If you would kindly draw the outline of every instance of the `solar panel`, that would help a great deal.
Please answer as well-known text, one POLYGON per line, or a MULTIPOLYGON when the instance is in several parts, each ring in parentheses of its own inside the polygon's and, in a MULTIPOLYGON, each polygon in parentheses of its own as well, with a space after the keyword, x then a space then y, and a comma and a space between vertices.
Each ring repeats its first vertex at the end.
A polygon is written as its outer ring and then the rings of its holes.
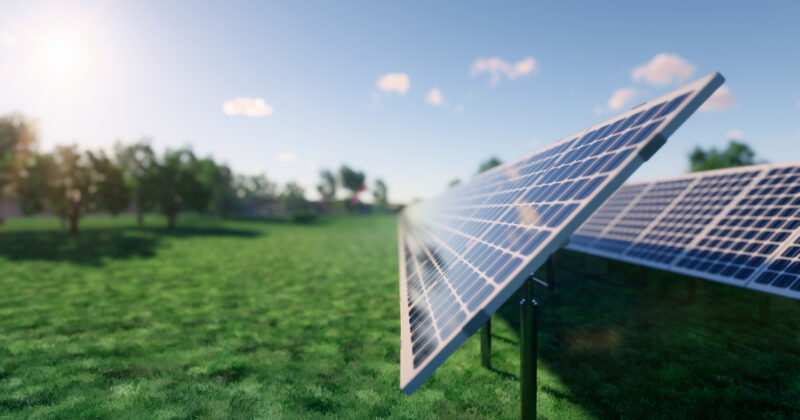
POLYGON ((409 395, 462 343, 478 329, 569 236, 639 165, 645 161, 665 142, 667 137, 701 105, 724 80, 717 72, 605 122, 556 142, 548 147, 479 175, 469 182, 452 188, 435 198, 406 208, 399 217, 400 299, 401 307, 401 363, 400 388, 409 395))
POLYGON ((613 195, 573 234, 568 249, 789 297, 800 299, 800 162, 783 164, 759 165, 689 174, 673 178, 639 183, 626 184, 613 195))

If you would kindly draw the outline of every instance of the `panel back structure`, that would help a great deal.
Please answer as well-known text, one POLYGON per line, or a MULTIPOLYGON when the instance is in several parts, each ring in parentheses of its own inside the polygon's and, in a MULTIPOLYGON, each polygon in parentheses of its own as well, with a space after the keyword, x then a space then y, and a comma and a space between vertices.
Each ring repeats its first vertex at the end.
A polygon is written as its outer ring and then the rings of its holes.
POLYGON ((553 252, 563 245, 574 231, 627 179, 632 172, 652 155, 667 139, 723 82, 723 76, 714 73, 596 126, 567 137, 541 150, 488 171, 429 200, 406 208, 400 215, 398 223, 401 323, 401 363, 400 388, 409 395, 462 343, 479 329, 489 318, 553 252))
POLYGON ((572 236, 568 249, 733 285, 800 299, 800 162, 779 164, 758 165, 695 173, 667 179, 625 184, 602 205, 572 236))

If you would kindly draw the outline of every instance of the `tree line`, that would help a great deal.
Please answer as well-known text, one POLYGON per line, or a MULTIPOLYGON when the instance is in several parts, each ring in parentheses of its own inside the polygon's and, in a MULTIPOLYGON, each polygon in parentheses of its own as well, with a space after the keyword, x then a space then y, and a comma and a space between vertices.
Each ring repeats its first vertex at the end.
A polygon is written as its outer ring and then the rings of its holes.
MULTIPOLYGON (((364 208, 358 195, 366 189, 364 173, 342 165, 337 178, 330 170, 322 171, 318 190, 322 199, 321 203, 308 202, 302 185, 291 181, 281 188, 262 174, 256 175, 235 174, 228 165, 213 161, 212 157, 200 158, 188 147, 166 150, 161 154, 156 153, 146 140, 128 144, 117 142, 110 153, 104 151, 82 150, 77 145, 57 146, 51 151, 38 151, 35 124, 20 114, 0 116, 0 198, 14 197, 25 216, 48 210, 67 223, 72 234, 78 233, 80 217, 93 212, 110 212, 113 216, 132 208, 138 224, 142 226, 146 212, 161 212, 166 218, 168 227, 173 228, 181 212, 215 213, 224 218, 231 214, 285 215, 296 221, 310 221, 321 211, 333 212, 340 208, 354 212, 364 208), (338 184, 350 192, 348 199, 337 201, 338 184)), ((386 184, 376 179, 374 191, 374 206, 388 208, 386 184)))

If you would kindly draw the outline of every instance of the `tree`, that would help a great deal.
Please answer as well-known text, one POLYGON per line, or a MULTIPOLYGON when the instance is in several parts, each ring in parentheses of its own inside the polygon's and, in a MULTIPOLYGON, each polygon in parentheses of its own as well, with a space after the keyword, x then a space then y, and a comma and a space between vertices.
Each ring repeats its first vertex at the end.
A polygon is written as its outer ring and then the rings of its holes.
POLYGON ((234 182, 234 188, 239 206, 252 213, 261 213, 268 207, 275 203, 277 198, 277 188, 276 184, 267 179, 264 174, 259 174, 255 175, 247 176, 240 175, 236 176, 234 182))
POLYGON ((201 181, 198 175, 199 169, 198 160, 189 148, 174 150, 167 150, 158 164, 155 171, 156 201, 160 210, 167 218, 168 228, 173 229, 178 215, 183 210, 205 211, 210 200, 210 191, 201 181))
POLYGON ((91 170, 91 186, 95 191, 92 198, 95 200, 92 204, 94 208, 108 210, 112 215, 116 215, 128 208, 131 201, 131 193, 129 188, 125 181, 121 168, 106 156, 105 152, 101 151, 96 153, 90 152, 86 152, 88 157, 91 170))
POLYGON ((124 181, 130 191, 132 200, 135 206, 138 226, 142 226, 144 222, 144 212, 152 210, 156 202, 157 187, 156 183, 157 159, 152 149, 146 141, 140 141, 129 146, 118 142, 115 146, 115 155, 122 171, 124 181))
POLYGON ((47 191, 47 200, 54 212, 63 219, 68 219, 70 234, 74 235, 78 234, 78 223, 80 218, 86 211, 93 199, 92 195, 96 193, 96 188, 93 184, 91 164, 87 156, 81 153, 76 146, 57 146, 53 156, 53 163, 50 170, 53 174, 49 181, 47 191))
POLYGON ((326 169, 320 172, 321 181, 317 188, 318 192, 319 192, 323 202, 331 209, 336 196, 337 184, 335 175, 331 171, 326 169))
POLYGON ((733 167, 751 165, 757 163, 754 151, 745 143, 732 140, 724 150, 719 150, 713 147, 706 151, 697 146, 689 155, 690 163, 690 172, 695 172, 733 167))
POLYGON ((384 208, 388 207, 388 194, 387 187, 383 180, 380 179, 376 179, 373 193, 374 199, 374 205, 379 208, 384 208))
POLYGON ((289 220, 296 223, 310 223, 316 220, 317 214, 312 207, 310 202, 305 199, 303 187, 295 182, 288 182, 280 199, 289 217, 289 220))
POLYGON ((300 211, 305 211, 310 210, 310 203, 305 198, 304 188, 296 182, 293 181, 286 184, 285 188, 280 197, 280 200, 288 213, 292 213, 300 211))
POLYGON ((502 161, 500 160, 496 157, 491 157, 485 161, 480 164, 477 174, 478 174, 482 173, 502 164, 502 161))
POLYGON ((345 165, 343 165, 340 170, 339 175, 342 186, 351 191, 351 199, 350 204, 354 210, 359 203, 358 194, 365 189, 365 174, 354 170, 345 165))
POLYGON ((50 181, 57 176, 55 166, 55 162, 51 154, 31 153, 22 165, 18 179, 16 183, 16 193, 19 205, 23 214, 30 215, 44 210, 47 204, 50 186, 50 181))
POLYGON ((451 188, 456 186, 460 184, 461 183, 461 179, 457 178, 455 178, 448 183, 448 188, 451 188))
MULTIPOLYGON (((13 183, 20 173, 21 168, 25 165, 28 155, 36 139, 36 131, 35 124, 27 120, 20 114, 13 114, 0 117, 0 203, 6 196, 7 192, 13 188, 13 183)), ((0 224, 3 224, 3 216, 0 212, 0 224)))
POLYGON ((233 185, 233 174, 230 168, 224 164, 220 165, 215 162, 210 157, 197 162, 200 180, 205 186, 209 194, 209 204, 211 208, 218 212, 221 218, 225 218, 233 208, 236 196, 233 185))

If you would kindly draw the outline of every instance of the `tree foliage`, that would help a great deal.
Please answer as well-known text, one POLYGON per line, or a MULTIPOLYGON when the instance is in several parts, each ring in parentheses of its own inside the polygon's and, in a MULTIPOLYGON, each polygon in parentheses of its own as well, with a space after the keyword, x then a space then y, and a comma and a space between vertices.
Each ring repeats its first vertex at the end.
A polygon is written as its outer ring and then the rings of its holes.
POLYGON ((69 222, 70 233, 75 236, 78 232, 78 226, 79 220, 96 200, 95 196, 97 188, 93 181, 91 162, 87 155, 81 153, 77 146, 57 146, 53 154, 53 164, 49 171, 53 173, 49 180, 47 190, 47 200, 55 214, 69 222))
POLYGON ((316 187, 322 199, 326 204, 330 206, 334 201, 336 196, 337 188, 337 184, 335 175, 331 171, 326 169, 320 172, 321 183, 316 187))
POLYGON ((158 164, 156 155, 146 140, 127 145, 118 142, 115 146, 115 154, 117 162, 122 172, 124 181, 131 194, 131 200, 135 207, 138 225, 143 226, 145 212, 153 209, 156 203, 157 174, 158 164))
MULTIPOLYGON (((174 227, 178 215, 185 211, 205 212, 212 210, 223 217, 234 211, 259 214, 282 213, 308 221, 314 219, 315 206, 305 198, 303 186, 291 181, 278 194, 278 186, 263 175, 244 176, 235 174, 231 168, 210 158, 198 158, 190 148, 167 150, 159 156, 145 139, 131 144, 116 143, 112 154, 102 151, 84 151, 75 146, 57 146, 51 153, 31 150, 36 138, 35 125, 18 114, 0 117, 0 194, 8 192, 14 195, 23 213, 27 215, 50 210, 69 224, 71 233, 76 235, 80 218, 91 211, 106 211, 116 215, 133 207, 141 226, 146 211, 158 210, 167 217, 169 227, 174 227)), ((359 207, 358 196, 365 188, 366 175, 343 164, 338 174, 327 170, 320 172, 321 181, 317 188, 325 206, 331 209, 342 204, 336 202, 337 187, 341 185, 350 192, 351 199, 343 205, 354 210, 359 207)), ((376 180, 373 192, 377 207, 388 207, 387 186, 382 180, 376 180)))
POLYGON ((128 208, 131 201, 131 194, 130 189, 126 183, 121 168, 114 162, 102 151, 98 152, 87 152, 91 173, 91 182, 95 192, 92 195, 93 203, 91 203, 92 210, 108 210, 112 215, 116 215, 128 208))
POLYGON ((706 151, 697 146, 689 155, 690 165, 690 172, 695 172, 718 169, 741 166, 751 165, 757 163, 755 152, 745 143, 733 140, 728 145, 726 149, 720 150, 712 147, 706 151))
POLYGON ((489 170, 502 164, 502 162, 499 158, 495 157, 490 157, 490 158, 480 164, 477 174, 479 174, 489 170))
POLYGON ((361 172, 352 169, 346 165, 343 165, 340 169, 339 174, 341 183, 343 187, 350 191, 354 203, 357 202, 357 197, 359 193, 365 189, 365 174, 361 172))
POLYGON ((200 180, 198 159, 189 148, 174 150, 167 150, 156 167, 155 175, 156 187, 156 201, 161 212, 167 217, 168 227, 173 228, 180 212, 184 210, 191 210, 201 212, 206 210, 209 204, 211 194, 209 189, 200 180))
POLYGON ((382 179, 376 179, 375 186, 373 191, 374 201, 374 206, 381 208, 388 208, 388 191, 387 187, 385 183, 382 179))
POLYGON ((46 208, 49 196, 50 182, 56 175, 55 162, 51 154, 31 153, 24 161, 21 165, 20 174, 16 186, 16 195, 23 214, 30 215, 42 211, 46 208))
MULTIPOLYGON (((20 114, 13 114, 0 117, 0 201, 4 198, 9 190, 13 189, 14 182, 18 177, 22 168, 26 161, 32 147, 36 140, 36 129, 35 124, 28 120, 20 114)), ((3 223, 3 215, 0 213, 0 223, 3 223)))
POLYGON ((220 217, 225 218, 233 209, 235 205, 236 196, 233 184, 233 173, 227 165, 221 164, 217 164, 212 158, 206 158, 198 161, 200 182, 208 189, 209 199, 209 205, 220 217))

